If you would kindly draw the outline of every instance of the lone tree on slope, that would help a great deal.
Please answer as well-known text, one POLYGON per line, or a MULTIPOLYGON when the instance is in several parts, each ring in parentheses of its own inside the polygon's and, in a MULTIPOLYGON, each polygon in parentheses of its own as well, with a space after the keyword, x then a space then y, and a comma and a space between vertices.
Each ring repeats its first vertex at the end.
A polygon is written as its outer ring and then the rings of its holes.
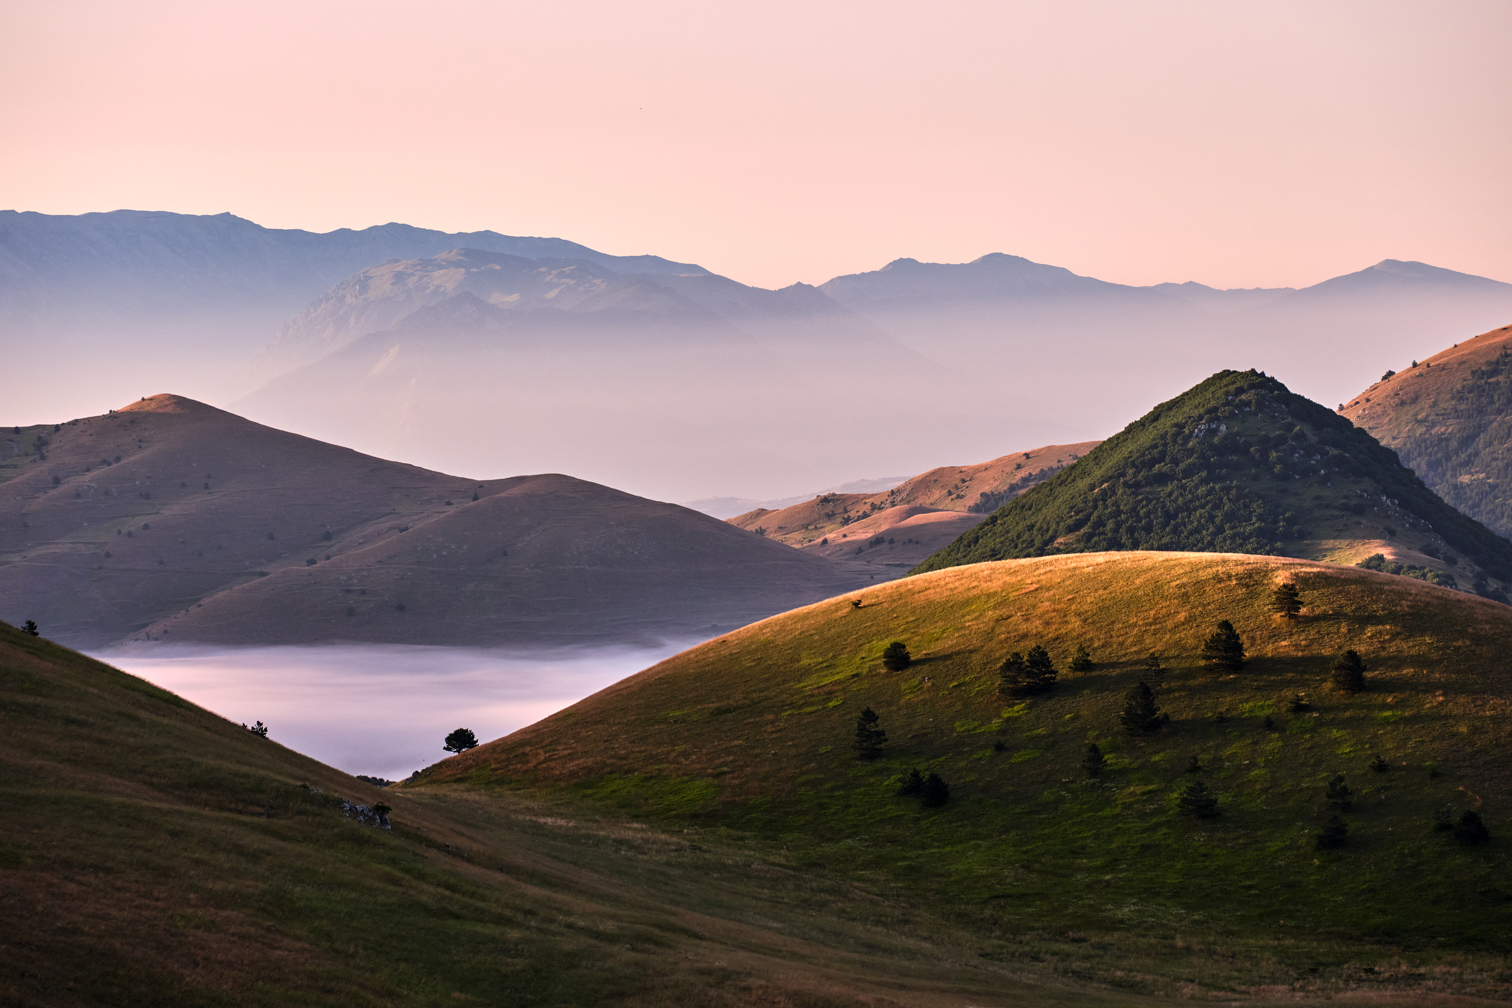
POLYGON ((1367 667, 1357 652, 1351 649, 1345 651, 1333 664, 1331 670, 1331 681, 1336 688, 1347 693, 1354 693, 1365 689, 1365 674, 1367 667))
POLYGON ((23 633, 33 636, 39 636, 39 630, 35 621, 28 619, 24 623, 21 629, 23 633))
POLYGON ((1269 606, 1270 611, 1285 618, 1292 619, 1297 617, 1302 607, 1300 592, 1295 584, 1288 582, 1277 586, 1272 594, 1269 606))
POLYGON ((1343 774, 1335 774, 1327 782, 1325 792, 1325 800, 1333 808, 1340 811, 1348 810, 1352 805, 1353 792, 1347 785, 1343 774))
POLYGON ((894 641, 887 646, 882 653, 882 663, 887 670, 895 672, 905 670, 912 662, 912 658, 905 643, 901 641, 894 641))
POLYGON ((443 746, 444 750, 455 753, 460 753, 476 747, 480 744, 472 730, 464 728, 458 728, 445 737, 443 746))
POLYGON ((851 747, 856 753, 858 758, 868 760, 881 756, 883 746, 887 740, 886 732, 879 727, 879 716, 868 706, 857 719, 854 740, 851 747))
POLYGON ((1106 767, 1106 758, 1097 744, 1089 743, 1086 748, 1080 766, 1089 778, 1094 779, 1098 778, 1106 767))
POLYGON ((1137 683, 1126 695, 1124 703, 1119 719, 1125 730, 1134 735, 1143 735, 1152 733, 1160 727, 1162 720, 1152 692, 1147 684, 1142 681, 1137 683))
POLYGON ((940 807, 948 802, 950 794, 949 787, 935 772, 931 772, 924 779, 920 795, 923 806, 931 808, 940 807))
POLYGON ((1488 841, 1491 837, 1478 812, 1471 810, 1466 810, 1462 815, 1453 832, 1454 837, 1462 843, 1472 845, 1488 841))
POLYGON ((916 767, 911 769, 903 776, 897 791, 898 796, 917 796, 921 794, 924 786, 924 779, 919 773, 916 767))
POLYGON ((1339 849, 1347 844, 1348 828, 1342 817, 1335 813, 1330 815, 1320 833, 1315 836, 1315 842, 1314 846, 1316 850, 1339 849))
POLYGON ((1095 666, 1090 653, 1084 645, 1078 644, 1068 666, 1070 670, 1078 673, 1092 670, 1095 666))
POLYGON ((1152 691, 1160 689, 1164 684, 1165 669, 1162 664, 1161 656, 1152 651, 1141 663, 1142 673, 1141 680, 1149 686, 1152 691))
POLYGON ((1202 658, 1212 669, 1227 671, 1239 671, 1246 662, 1243 642, 1230 621, 1222 620, 1216 626, 1215 633, 1206 639, 1202 648, 1202 658))
POLYGON ((1199 780, 1193 780, 1184 790, 1178 801, 1178 806, 1182 812, 1200 819, 1212 818, 1218 814, 1218 800, 1208 792, 1205 784, 1199 780))

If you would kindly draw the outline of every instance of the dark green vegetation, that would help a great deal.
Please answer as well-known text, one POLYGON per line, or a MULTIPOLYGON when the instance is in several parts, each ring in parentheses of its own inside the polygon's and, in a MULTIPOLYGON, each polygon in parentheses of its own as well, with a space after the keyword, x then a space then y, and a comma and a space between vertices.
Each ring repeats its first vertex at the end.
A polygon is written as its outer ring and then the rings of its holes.
POLYGON ((674 657, 538 724, 432 768, 404 788, 437 793, 546 796, 625 811, 659 826, 694 828, 807 865, 825 877, 902 895, 986 930, 1088 935, 1135 932, 1198 944, 1237 943, 1273 956, 1275 983, 1301 984, 1370 958, 1372 942, 1425 977, 1470 953, 1505 954, 1512 932, 1512 896, 1500 840, 1511 794, 1505 769, 1512 609, 1468 595, 1350 567, 1256 557, 1121 553, 1075 555, 954 568, 868 589, 861 610, 839 598, 757 624, 674 657), (1060 675, 1053 693, 1006 703, 997 690, 1002 654, 1040 644, 1059 662, 1081 642, 1100 658, 1094 672, 1060 675), (1128 690, 1148 689, 1145 655, 1162 655, 1165 682, 1152 692, 1165 719, 1150 735, 1128 736, 1118 718, 1128 690), (1250 661, 1238 675, 1204 668, 1200 647, 1219 618, 1231 620, 1246 642, 1250 661), (876 761, 857 761, 845 742, 860 709, 877 711, 891 741, 876 761), (1372 664, 1371 688, 1350 696, 1329 686, 1332 659, 1352 645, 1372 664), (1465 845, 1434 828, 1435 810, 1447 803, 1456 817, 1475 805, 1494 839, 1465 845), (949 781, 950 803, 934 810, 897 791, 909 769, 949 781), (1297 620, 1268 612, 1279 582, 1296 583, 1308 602, 1297 620), (880 652, 896 638, 909 640, 915 664, 901 674, 884 670, 880 652), (1314 850, 1331 813, 1345 817, 1350 841, 1337 851, 1314 850), (1328 780, 1344 773, 1357 795, 1344 812, 1324 799, 1328 780), (1391 771, 1369 772, 1378 753, 1391 771))
POLYGON ((443 749, 448 752, 459 753, 478 747, 479 742, 474 732, 466 728, 458 728, 447 735, 443 742, 443 749))
POLYGON ((1452 552, 1462 574, 1503 582, 1512 581, 1512 544, 1450 507, 1363 430, 1333 412, 1287 390, 1279 381, 1253 371, 1223 371, 1155 409, 1054 477, 1023 493, 915 569, 918 573, 982 561, 1108 550, 1169 550, 1356 559, 1346 555, 1361 543, 1396 539, 1441 557, 1452 552))
MULTIPOLYGON (((724 1006, 961 1005, 1123 1006, 1134 997, 1059 981, 1045 959, 1084 962, 1088 981, 1114 976, 1133 960, 1196 959, 1164 942, 1131 938, 1118 953, 1094 951, 1063 937, 995 934, 938 918, 922 905, 806 870, 794 858, 734 847, 716 832, 668 832, 517 796, 503 802, 375 789, 98 662, 0 623, 0 1005, 195 1008, 393 1008, 415 1006, 724 1006)), ((1253 965, 1232 975, 1241 983, 1260 974, 1253 965)))

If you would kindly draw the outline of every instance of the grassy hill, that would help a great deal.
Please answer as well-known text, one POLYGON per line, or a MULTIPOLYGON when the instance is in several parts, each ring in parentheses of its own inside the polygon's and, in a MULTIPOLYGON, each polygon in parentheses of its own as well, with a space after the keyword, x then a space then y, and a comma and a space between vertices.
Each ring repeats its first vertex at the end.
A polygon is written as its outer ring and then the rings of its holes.
POLYGON ((950 567, 786 613, 688 650, 534 725, 432 768, 403 789, 563 796, 625 809, 655 824, 717 829, 825 873, 944 908, 993 933, 1142 933, 1181 942, 1237 940, 1276 956, 1275 972, 1300 985, 1355 955, 1353 942, 1388 942, 1414 962, 1448 965, 1447 950, 1506 952, 1512 930, 1512 892, 1504 872, 1512 783, 1507 770, 1512 608, 1405 578, 1303 560, 1222 554, 1134 552, 1083 554, 950 567), (1130 736, 1119 726, 1120 707, 1153 650, 1168 668, 1156 700, 1171 721, 1151 736, 1130 736), (998 693, 998 669, 1007 654, 1043 644, 1062 672, 1054 691, 1023 700, 998 693), (1355 792, 1346 847, 1317 851, 1313 842, 1326 821, 1325 783, 1338 772, 1355 792), (1222 618, 1237 626, 1251 659, 1238 673, 1211 672, 1200 661, 1200 646, 1222 618), (933 810, 897 792, 907 770, 937 773, 951 787, 949 804, 933 810), (1368 690, 1349 696, 1329 687, 1331 661, 1351 647, 1370 665, 1368 690), (1478 809, 1496 841, 1468 846, 1433 828, 1438 810, 1455 817, 1478 809), (849 748, 862 709, 874 709, 889 739, 879 760, 858 760, 849 748), (1194 779, 1217 795, 1219 816, 1198 821, 1177 805, 1194 779), (1306 607, 1296 621, 1271 615, 1266 604, 1280 582, 1298 585, 1306 607), (893 640, 905 641, 915 661, 901 672, 886 671, 879 656, 893 640), (1080 767, 1089 742, 1109 755, 1108 769, 1094 781, 1080 767), (1066 664, 1078 644, 1090 649, 1095 667, 1069 674, 1066 664))
POLYGON ((1028 950, 1056 944, 996 940, 898 899, 837 882, 698 832, 670 831, 525 798, 501 802, 375 789, 134 678, 47 641, 0 624, 0 1002, 8 1006, 333 1006, 714 1006, 1009 1006, 1123 1006, 1138 999, 1094 982, 1123 964, 1103 955, 1088 978, 1066 978, 1027 959, 1028 950), (390 829, 358 820, 351 805, 390 804, 390 829), (1024 949, 1023 961, 1000 958, 1003 948, 1024 949))
POLYGON ((1010 454, 976 465, 938 467, 918 475, 889 490, 871 494, 827 494, 781 509, 758 508, 728 520, 731 524, 822 556, 892 565, 913 565, 932 554, 981 521, 981 516, 1065 468, 1097 445, 1096 441, 1065 445, 1052 445, 1010 454))
POLYGON ((787 549, 697 512, 557 474, 479 481, 427 471, 270 428, 180 396, 160 394, 108 414, 57 425, 14 429, 11 460, 0 463, 0 612, 15 622, 34 618, 53 638, 92 647, 127 640, 283 643, 332 639, 443 644, 625 640, 741 624, 869 582, 878 568, 851 567, 787 549))
POLYGON ((1512 326, 1505 326, 1457 344, 1377 382, 1346 405, 1341 413, 1394 451, 1431 488, 1452 505, 1505 537, 1512 534, 1512 365, 1512 326))
POLYGON ((1449 506, 1373 438, 1341 416, 1287 390, 1280 382, 1257 372, 1223 371, 1153 410, 1064 471, 999 508, 987 520, 915 568, 924 571, 989 560, 1089 551, 1155 549, 1283 555, 1355 563, 1378 553, 1437 583, 1489 594, 1512 581, 1512 544, 1449 506))

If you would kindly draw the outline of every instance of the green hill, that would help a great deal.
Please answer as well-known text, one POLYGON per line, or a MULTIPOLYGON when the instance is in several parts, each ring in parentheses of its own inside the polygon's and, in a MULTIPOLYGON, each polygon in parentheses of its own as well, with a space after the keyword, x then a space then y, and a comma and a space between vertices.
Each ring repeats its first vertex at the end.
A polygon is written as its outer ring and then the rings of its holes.
POLYGON ((537 801, 479 802, 474 798, 378 790, 98 662, 0 623, 0 1002, 8 1006, 266 1006, 653 1006, 1031 1005, 1121 1006, 1132 997, 1058 981, 1051 971, 980 958, 1003 944, 888 896, 866 893, 705 836, 666 832, 537 801), (354 817, 381 801, 392 806, 390 830, 354 817))
POLYGON ((1223 371, 1151 411, 1062 472, 995 511, 988 519, 914 569, 919 572, 990 560, 1109 550, 1180 550, 1290 556, 1355 563, 1376 553, 1433 582, 1489 594, 1512 581, 1512 544, 1447 505, 1366 432, 1259 372, 1223 371))
POLYGON ((626 809, 657 824, 720 830, 834 876, 942 907, 994 934, 1155 934, 1180 942, 1243 941, 1276 956, 1275 972, 1306 991, 1309 976, 1356 955, 1351 942, 1388 942, 1421 962, 1476 949, 1503 953, 1512 942, 1512 890, 1504 871, 1512 782, 1506 774, 1512 609, 1471 595, 1352 567, 1258 556, 1132 552, 1071 555, 956 567, 889 583, 765 620, 675 656, 534 725, 432 768, 404 789, 554 795, 626 809), (1007 654, 1044 645, 1062 674, 1053 691, 1024 699, 1000 695, 997 673, 1007 654), (1167 668, 1155 700, 1171 720, 1149 736, 1131 736, 1120 725, 1121 705, 1154 650, 1167 668), (1230 619, 1248 648, 1249 662, 1240 672, 1213 672, 1200 661, 1203 640, 1230 619), (1330 813, 1324 787, 1335 773, 1355 792, 1344 848, 1314 849, 1330 813), (1366 691, 1347 695, 1329 686, 1331 662, 1355 648, 1370 667, 1366 691), (934 809, 898 792, 904 774, 936 772, 950 787, 949 803, 934 809), (859 714, 870 707, 889 737, 879 759, 859 760, 850 748, 859 714), (1435 817, 1475 810, 1496 840, 1474 846, 1435 828, 1435 817), (1217 796, 1219 815, 1205 821, 1183 812, 1179 801, 1194 780, 1217 796), (1295 621, 1268 612, 1273 589, 1285 581, 1299 587, 1305 607, 1295 621), (895 640, 906 642, 914 662, 900 672, 887 671, 880 655, 895 640), (1089 742, 1108 754, 1107 770, 1091 780, 1081 767, 1089 742), (1077 645, 1090 649, 1094 668, 1068 672, 1077 645))

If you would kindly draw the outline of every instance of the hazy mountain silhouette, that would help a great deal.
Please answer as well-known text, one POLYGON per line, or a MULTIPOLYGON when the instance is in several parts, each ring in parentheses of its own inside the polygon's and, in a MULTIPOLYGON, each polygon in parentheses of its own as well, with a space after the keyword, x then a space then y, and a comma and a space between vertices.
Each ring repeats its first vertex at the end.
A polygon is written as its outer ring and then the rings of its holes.
POLYGON ((0 610, 12 623, 34 618, 51 638, 93 647, 129 639, 264 644, 340 640, 448 644, 638 640, 737 625, 888 577, 885 568, 838 565, 749 533, 705 515, 559 474, 476 480, 429 471, 269 428, 181 396, 157 395, 103 416, 21 429, 0 443, 12 457, 0 470, 6 491, 0 533, 0 610))

